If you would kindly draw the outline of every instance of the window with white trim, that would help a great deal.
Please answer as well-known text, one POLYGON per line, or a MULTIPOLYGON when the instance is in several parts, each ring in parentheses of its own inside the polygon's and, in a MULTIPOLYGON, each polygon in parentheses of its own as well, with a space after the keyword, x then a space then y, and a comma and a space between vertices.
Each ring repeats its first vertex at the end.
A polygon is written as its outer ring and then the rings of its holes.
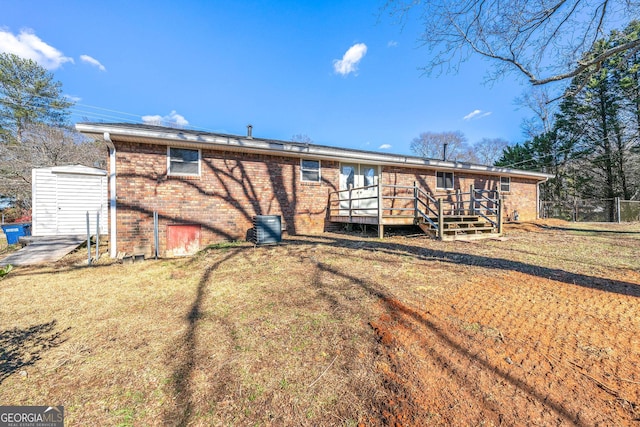
POLYGON ((454 189, 454 176, 453 172, 436 171, 436 189, 444 189, 448 190, 450 189, 454 189))
POLYGON ((168 147, 167 157, 168 171, 168 175, 189 176, 200 176, 200 162, 201 154, 199 149, 191 149, 168 147))
POLYGON ((321 182, 321 168, 319 160, 315 160, 301 159, 300 167, 301 173, 301 180, 307 182, 321 182))
POLYGON ((510 177, 500 177, 500 191, 503 192, 510 192, 510 177))

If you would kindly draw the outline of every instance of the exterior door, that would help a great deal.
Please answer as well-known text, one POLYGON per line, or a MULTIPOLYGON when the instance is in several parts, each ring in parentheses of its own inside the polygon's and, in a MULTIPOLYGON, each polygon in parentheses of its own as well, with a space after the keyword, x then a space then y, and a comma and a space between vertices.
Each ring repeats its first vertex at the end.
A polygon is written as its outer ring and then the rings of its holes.
POLYGON ((100 234, 106 234, 106 227, 108 220, 106 214, 106 182, 104 177, 95 175, 84 175, 64 173, 53 174, 56 180, 56 198, 57 206, 56 235, 87 235, 87 212, 89 212, 90 231, 91 235, 96 232, 97 213, 100 213, 100 234))
POLYGON ((378 184, 378 170, 377 166, 369 165, 359 165, 359 178, 361 182, 361 187, 365 187, 360 192, 359 196, 361 199, 358 206, 360 215, 377 216, 378 201, 377 196, 378 187, 374 186, 378 184))
MULTIPOLYGON (((358 169, 358 164, 346 164, 342 163, 340 167, 340 188, 341 192, 339 193, 340 203, 340 216, 346 216, 350 215, 349 209, 350 205, 349 200, 349 191, 341 191, 355 188, 356 176, 358 169)), ((356 202, 355 200, 351 204, 352 209, 351 214, 355 214, 356 202)), ((352 191, 352 197, 356 197, 356 191, 352 191)))
POLYGON ((354 164, 342 163, 340 170, 340 215, 349 215, 349 192, 344 190, 354 189, 351 193, 351 215, 360 215, 373 216, 377 215, 377 187, 370 187, 378 184, 378 167, 373 165, 354 164))

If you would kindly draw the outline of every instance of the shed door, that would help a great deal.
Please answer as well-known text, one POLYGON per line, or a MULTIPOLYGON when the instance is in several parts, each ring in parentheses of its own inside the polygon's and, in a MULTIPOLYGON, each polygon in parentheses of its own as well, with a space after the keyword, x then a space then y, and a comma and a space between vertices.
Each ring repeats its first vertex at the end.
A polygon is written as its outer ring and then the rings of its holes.
POLYGON ((58 213, 57 204, 57 182, 56 175, 52 174, 50 170, 46 169, 33 169, 32 218, 32 232, 34 236, 45 236, 56 235, 57 231, 57 217, 58 213))
POLYGON ((101 176, 62 173, 58 173, 56 186, 57 206, 57 235, 85 235, 87 231, 86 215, 89 211, 91 235, 96 233, 97 212, 100 212, 100 233, 105 235, 107 222, 106 211, 106 196, 105 179, 101 176))

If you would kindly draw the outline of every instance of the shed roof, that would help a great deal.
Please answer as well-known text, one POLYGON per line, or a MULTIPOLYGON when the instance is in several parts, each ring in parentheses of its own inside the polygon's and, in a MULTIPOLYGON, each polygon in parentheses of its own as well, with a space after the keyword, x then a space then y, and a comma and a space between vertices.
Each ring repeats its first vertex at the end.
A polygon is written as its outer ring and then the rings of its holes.
POLYGON ((382 165, 431 169, 527 178, 544 181, 554 176, 549 174, 538 172, 453 161, 446 161, 421 157, 335 147, 322 145, 216 133, 139 124, 117 123, 77 123, 76 130, 96 139, 139 143, 144 144, 154 144, 256 153, 293 157, 306 157, 315 159, 354 162, 364 162, 382 165))
POLYGON ((56 166, 52 167, 38 168, 40 170, 48 170, 54 173, 81 174, 79 175, 98 175, 105 176, 107 175, 107 171, 101 169, 89 167, 82 165, 67 165, 63 166, 56 166))

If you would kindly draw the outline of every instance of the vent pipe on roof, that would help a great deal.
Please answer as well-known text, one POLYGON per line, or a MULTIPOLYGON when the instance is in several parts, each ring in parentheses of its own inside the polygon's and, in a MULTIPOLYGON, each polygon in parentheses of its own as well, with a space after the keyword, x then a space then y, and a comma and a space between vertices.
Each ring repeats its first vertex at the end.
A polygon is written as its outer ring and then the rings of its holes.
POLYGON ((448 143, 444 143, 443 146, 443 159, 441 160, 446 161, 447 155, 447 149, 448 143))
POLYGON ((248 139, 252 139, 252 130, 253 126, 250 124, 248 125, 247 126, 247 137, 248 139))

